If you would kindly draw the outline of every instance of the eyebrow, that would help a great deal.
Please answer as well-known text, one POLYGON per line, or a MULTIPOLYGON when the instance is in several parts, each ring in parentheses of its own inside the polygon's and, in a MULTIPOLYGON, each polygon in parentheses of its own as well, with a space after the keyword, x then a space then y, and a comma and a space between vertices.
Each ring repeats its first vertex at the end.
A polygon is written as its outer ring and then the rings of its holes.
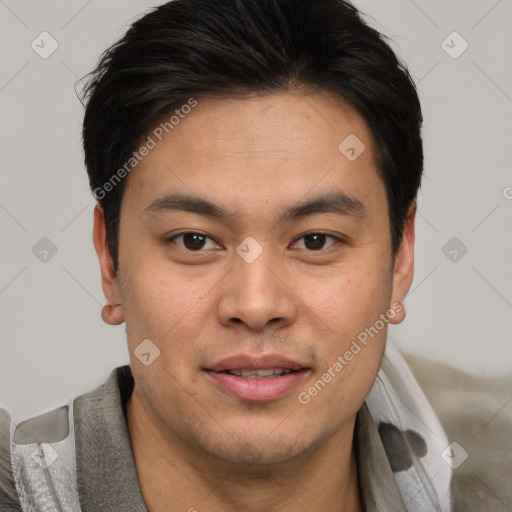
MULTIPOLYGON (((286 209, 276 220, 276 224, 291 220, 296 220, 317 214, 326 213, 332 213, 342 216, 364 217, 366 213, 365 206, 361 200, 344 192, 339 191, 335 193, 328 193, 297 204, 286 209)), ((153 201, 144 211, 151 214, 158 215, 168 212, 177 211, 184 211, 228 222, 238 215, 201 197, 179 194, 168 194, 153 201)))

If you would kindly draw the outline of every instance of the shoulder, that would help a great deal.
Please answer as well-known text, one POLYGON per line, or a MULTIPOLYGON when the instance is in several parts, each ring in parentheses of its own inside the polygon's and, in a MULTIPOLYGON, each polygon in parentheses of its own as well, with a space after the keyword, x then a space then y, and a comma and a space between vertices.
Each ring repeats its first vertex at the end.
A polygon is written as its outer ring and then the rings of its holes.
POLYGON ((10 414, 4 409, 0 407, 0 510, 7 512, 21 512, 21 508, 19 502, 12 472, 12 468, 10 450, 10 442, 11 420, 10 414))

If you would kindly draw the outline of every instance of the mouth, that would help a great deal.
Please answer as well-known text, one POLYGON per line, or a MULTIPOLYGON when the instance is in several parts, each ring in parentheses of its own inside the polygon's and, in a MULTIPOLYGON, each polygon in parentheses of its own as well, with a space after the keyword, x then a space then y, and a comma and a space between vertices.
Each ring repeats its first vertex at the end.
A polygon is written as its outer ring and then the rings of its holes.
POLYGON ((294 370, 279 368, 267 368, 265 369, 261 368, 259 369, 252 369, 230 370, 225 370, 217 373, 225 373, 239 377, 247 379, 269 379, 283 376, 292 373, 296 373, 302 370, 294 370))
POLYGON ((212 385, 223 392, 242 401, 251 402, 266 402, 276 400, 285 396, 302 383, 311 372, 311 368, 302 363, 283 356, 275 355, 258 356, 238 355, 227 358, 204 369, 212 385))

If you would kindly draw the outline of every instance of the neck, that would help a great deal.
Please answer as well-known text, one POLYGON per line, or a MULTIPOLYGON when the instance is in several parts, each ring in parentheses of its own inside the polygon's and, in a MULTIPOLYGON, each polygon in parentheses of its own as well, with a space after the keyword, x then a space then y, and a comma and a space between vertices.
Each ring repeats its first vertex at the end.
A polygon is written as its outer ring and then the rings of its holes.
POLYGON ((245 464, 235 465, 200 452, 167 430, 145 407, 135 388, 127 406, 127 421, 142 495, 150 512, 176 512, 180 511, 199 512, 206 510, 213 512, 224 512, 232 510, 280 512, 288 512, 300 510, 321 510, 325 512, 361 512, 356 460, 352 444, 355 418, 318 447, 301 456, 300 460, 295 459, 271 468, 255 466, 249 467, 245 464))

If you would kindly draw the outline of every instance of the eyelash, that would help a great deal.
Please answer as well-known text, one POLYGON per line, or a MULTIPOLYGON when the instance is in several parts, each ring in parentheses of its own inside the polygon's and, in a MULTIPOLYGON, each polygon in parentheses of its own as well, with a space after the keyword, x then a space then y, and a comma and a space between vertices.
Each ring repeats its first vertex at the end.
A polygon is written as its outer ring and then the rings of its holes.
MULTIPOLYGON (((346 243, 346 241, 339 237, 320 231, 313 231, 304 234, 297 238, 294 243, 307 236, 312 235, 324 235, 335 240, 335 242, 332 246, 327 249, 312 250, 304 249, 308 252, 315 253, 327 252, 333 247, 337 245, 346 243)), ((184 235, 191 234, 195 234, 203 236, 211 240, 216 241, 211 237, 204 232, 196 231, 185 231, 174 235, 165 239, 164 244, 166 245, 172 242, 177 238, 184 235)), ((194 253, 209 252, 202 249, 195 251, 190 250, 180 246, 180 248, 187 252, 194 253)))

